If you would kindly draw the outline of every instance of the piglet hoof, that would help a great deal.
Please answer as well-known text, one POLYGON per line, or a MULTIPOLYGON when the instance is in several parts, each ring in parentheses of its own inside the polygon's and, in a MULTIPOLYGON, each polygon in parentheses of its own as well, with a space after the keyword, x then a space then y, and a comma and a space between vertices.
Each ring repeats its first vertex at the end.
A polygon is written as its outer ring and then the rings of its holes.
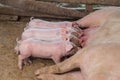
POLYGON ((29 65, 33 63, 32 62, 30 59, 27 59, 27 62, 29 65))
POLYGON ((23 68, 23 66, 18 64, 18 67, 21 71, 23 68))
POLYGON ((32 62, 29 58, 28 60, 28 63, 31 64, 32 64, 32 62))
POLYGON ((22 69, 22 67, 20 66, 18 66, 21 71, 22 69))
POLYGON ((23 60, 23 62, 25 66, 28 65, 32 64, 32 61, 30 59, 27 59, 23 60))

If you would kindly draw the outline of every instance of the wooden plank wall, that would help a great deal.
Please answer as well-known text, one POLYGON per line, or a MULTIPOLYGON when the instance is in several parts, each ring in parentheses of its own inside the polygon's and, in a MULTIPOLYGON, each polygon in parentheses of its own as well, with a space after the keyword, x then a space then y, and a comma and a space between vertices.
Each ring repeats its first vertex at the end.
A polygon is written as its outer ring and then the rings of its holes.
MULTIPOLYGON (((35 0, 38 1, 43 1, 50 2, 65 3, 77 4, 81 4, 81 3, 86 5, 86 7, 85 11, 81 11, 81 15, 82 13, 81 17, 85 16, 87 11, 87 13, 89 13, 93 11, 93 5, 100 5, 98 4, 105 5, 120 6, 120 0, 35 0)), ((27 14, 22 11, 12 8, 4 7, 0 7, 0 20, 8 20, 17 21, 18 19, 18 17, 28 16, 32 14, 27 13, 27 14), (19 15, 16 15, 17 14, 19 15)), ((38 17, 48 17, 53 18, 54 16, 45 15, 42 15, 38 17)), ((40 14, 35 13, 36 16, 40 14)))
POLYGON ((93 5, 94 4, 99 5, 97 4, 101 5, 99 4, 103 5, 107 5, 120 6, 120 0, 36 0, 39 1, 44 1, 51 2, 55 2, 68 3, 79 3, 88 4, 92 4, 93 5))

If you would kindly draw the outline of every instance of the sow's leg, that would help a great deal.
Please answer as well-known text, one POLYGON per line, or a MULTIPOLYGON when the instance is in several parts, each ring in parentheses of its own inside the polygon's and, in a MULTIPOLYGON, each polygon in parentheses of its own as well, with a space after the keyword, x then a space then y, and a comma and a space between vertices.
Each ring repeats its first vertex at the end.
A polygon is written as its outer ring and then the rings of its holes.
POLYGON ((40 76, 36 77, 41 80, 83 80, 83 79, 82 75, 80 71, 74 71, 76 72, 71 72, 59 75, 57 74, 41 74, 40 76))
MULTIPOLYGON (((63 73, 71 70, 75 68, 79 68, 80 57, 79 57, 80 56, 79 53, 77 54, 77 53, 71 57, 71 58, 67 59, 64 61, 60 63, 57 64, 49 67, 44 67, 45 68, 39 69, 35 72, 36 75, 42 74, 41 73, 44 74, 44 73, 63 73), (78 60, 79 59, 79 60, 78 60)), ((80 50, 81 51, 81 50, 80 50)), ((79 52, 79 51, 78 52, 79 52)))

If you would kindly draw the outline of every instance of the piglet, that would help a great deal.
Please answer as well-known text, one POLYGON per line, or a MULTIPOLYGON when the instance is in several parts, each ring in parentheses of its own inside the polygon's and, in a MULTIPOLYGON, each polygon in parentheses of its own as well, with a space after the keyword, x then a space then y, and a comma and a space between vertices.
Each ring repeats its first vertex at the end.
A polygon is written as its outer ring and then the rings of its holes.
POLYGON ((67 40, 73 42, 75 45, 80 46, 80 42, 79 38, 72 34, 64 32, 63 34, 59 29, 27 29, 27 30, 23 32, 21 37, 21 41, 26 39, 31 38, 40 39, 46 41, 47 40, 51 41, 52 40, 62 40, 66 41, 67 40))
POLYGON ((16 47, 16 51, 19 51, 20 53, 18 57, 18 65, 19 69, 22 69, 23 62, 24 64, 27 62, 25 62, 30 56, 44 58, 52 59, 55 63, 59 63, 61 58, 66 55, 68 55, 68 54, 67 52, 71 50, 73 48, 73 44, 71 42, 67 41, 60 40, 56 41, 58 40, 54 41, 42 41, 38 39, 29 38, 29 39, 24 40, 20 42, 18 42, 19 44, 20 45, 16 47))
POLYGON ((50 28, 48 29, 53 28, 61 28, 62 29, 62 33, 65 32, 73 34, 77 35, 75 36, 77 37, 81 36, 81 29, 80 28, 76 26, 77 27, 72 27, 72 22, 65 21, 61 22, 51 22, 39 19, 30 19, 32 20, 28 23, 26 28, 23 29, 26 30, 32 28, 32 29, 35 28, 39 29, 42 28, 50 28))
POLYGON ((59 27, 62 26, 60 27, 71 26, 72 24, 72 23, 68 21, 58 22, 51 22, 39 19, 35 19, 31 18, 29 23, 27 25, 28 29, 29 27, 33 27, 38 28, 44 26, 53 27, 56 28, 54 27, 59 27))
POLYGON ((45 29, 47 28, 35 29, 36 28, 32 29, 31 28, 26 30, 22 33, 21 40, 24 40, 30 38, 34 38, 44 40, 55 40, 64 39, 62 35, 64 33, 61 33, 61 29, 59 28, 54 28, 48 29, 50 28, 45 29))

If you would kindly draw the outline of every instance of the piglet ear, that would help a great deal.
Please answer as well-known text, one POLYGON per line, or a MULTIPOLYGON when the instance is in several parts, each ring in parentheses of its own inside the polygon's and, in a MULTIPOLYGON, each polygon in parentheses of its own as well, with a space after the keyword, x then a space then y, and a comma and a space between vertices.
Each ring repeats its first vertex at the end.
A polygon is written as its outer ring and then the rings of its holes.
POLYGON ((67 42, 66 47, 66 52, 70 51, 73 47, 73 45, 69 42, 67 42))
POLYGON ((31 21, 35 18, 33 17, 31 17, 30 20, 31 21))

